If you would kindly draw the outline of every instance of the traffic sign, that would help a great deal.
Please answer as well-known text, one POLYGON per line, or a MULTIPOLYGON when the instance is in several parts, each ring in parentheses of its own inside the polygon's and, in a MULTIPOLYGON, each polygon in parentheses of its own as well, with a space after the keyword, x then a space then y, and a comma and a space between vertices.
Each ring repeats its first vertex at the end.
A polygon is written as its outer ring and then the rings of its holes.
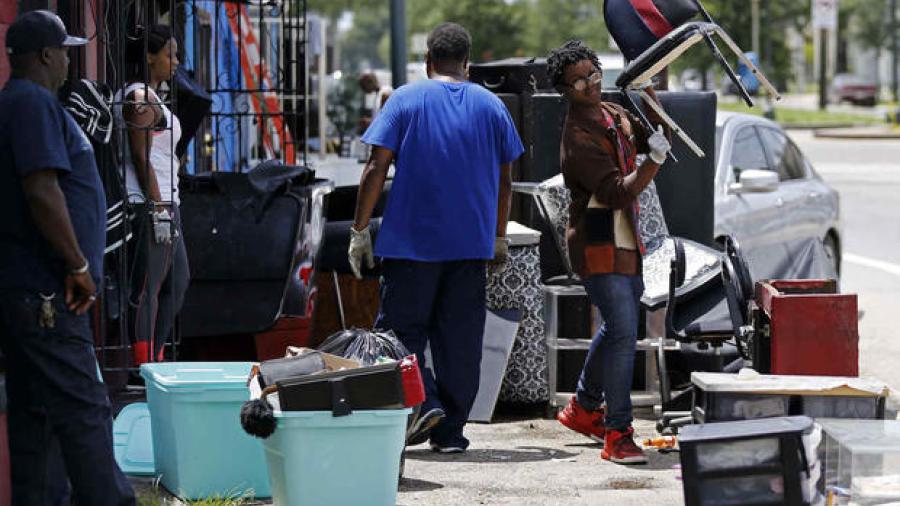
POLYGON ((812 0, 812 16, 813 28, 818 29, 826 29, 833 30, 837 28, 838 14, 838 0, 812 0))

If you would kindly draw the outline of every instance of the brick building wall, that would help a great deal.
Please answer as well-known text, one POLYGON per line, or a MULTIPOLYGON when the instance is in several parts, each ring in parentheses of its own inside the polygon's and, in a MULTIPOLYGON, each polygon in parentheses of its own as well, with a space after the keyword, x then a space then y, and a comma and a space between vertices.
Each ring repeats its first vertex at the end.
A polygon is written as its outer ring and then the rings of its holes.
POLYGON ((13 21, 15 17, 17 9, 17 0, 0 0, 0 87, 6 82, 9 76, 9 66, 8 59, 6 55, 5 40, 6 32, 8 27, 13 21))

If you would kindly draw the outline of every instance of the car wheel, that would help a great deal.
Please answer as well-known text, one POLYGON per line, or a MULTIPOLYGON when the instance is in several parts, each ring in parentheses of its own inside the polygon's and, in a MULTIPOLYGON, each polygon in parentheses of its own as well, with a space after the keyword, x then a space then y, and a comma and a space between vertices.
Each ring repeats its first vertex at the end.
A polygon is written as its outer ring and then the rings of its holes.
POLYGON ((834 270, 840 278, 840 272, 841 264, 840 253, 837 246, 837 242, 834 237, 835 236, 828 234, 823 241, 823 244, 826 254, 831 261, 833 265, 834 270))

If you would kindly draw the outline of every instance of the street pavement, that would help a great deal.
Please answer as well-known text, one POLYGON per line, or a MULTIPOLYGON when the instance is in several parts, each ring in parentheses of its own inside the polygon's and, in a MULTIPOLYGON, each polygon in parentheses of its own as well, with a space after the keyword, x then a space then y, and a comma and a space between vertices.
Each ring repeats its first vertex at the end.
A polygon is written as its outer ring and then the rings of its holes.
MULTIPOLYGON (((646 506, 683 504, 677 453, 665 454, 650 451, 650 465, 626 467, 603 461, 599 456, 599 445, 562 427, 554 420, 531 417, 503 418, 492 424, 470 424, 466 431, 473 444, 465 455, 435 455, 425 445, 409 448, 398 498, 398 505, 587 505, 646 506)), ((792 137, 825 180, 840 192, 843 235, 842 291, 859 294, 859 308, 865 313, 860 323, 860 366, 862 375, 875 377, 900 390, 900 347, 895 318, 900 317, 900 177, 900 142, 888 140, 844 140, 815 138, 810 131, 790 131, 792 137)), ((654 424, 648 412, 639 412, 635 423, 638 439, 655 436, 654 424)), ((145 479, 141 488, 149 488, 145 479)))
POLYGON ((808 131, 789 131, 790 135, 810 160, 819 174, 840 193, 841 214, 843 229, 843 254, 841 288, 845 293, 858 293, 859 309, 865 313, 859 323, 860 343, 860 374, 875 377, 889 383, 894 391, 900 391, 900 368, 897 361, 900 356, 900 335, 897 331, 900 314, 900 194, 900 144, 897 140, 817 139, 808 131))
MULTIPOLYGON (((623 466, 600 459, 600 446, 589 439, 565 428, 556 421, 537 418, 521 420, 496 420, 491 424, 470 424, 465 431, 473 444, 464 455, 439 455, 433 453, 424 445, 407 449, 405 474, 400 486, 398 504, 402 506, 423 505, 586 505, 647 506, 684 504, 677 453, 648 452, 650 461, 647 465, 623 466)), ((649 412, 643 412, 635 422, 636 438, 657 436, 649 412)))

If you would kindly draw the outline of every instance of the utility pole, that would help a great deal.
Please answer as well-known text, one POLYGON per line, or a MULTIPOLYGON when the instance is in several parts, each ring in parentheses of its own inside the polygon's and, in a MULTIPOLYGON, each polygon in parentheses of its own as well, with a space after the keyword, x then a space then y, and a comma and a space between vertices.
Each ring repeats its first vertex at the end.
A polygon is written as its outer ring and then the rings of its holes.
POLYGON ((760 4, 760 0, 752 0, 751 10, 752 26, 752 50, 759 59, 760 56, 760 4))
POLYGON ((890 19, 892 66, 891 88, 894 102, 898 102, 898 74, 898 36, 897 13, 897 0, 890 0, 890 19))
POLYGON ((819 100, 818 104, 820 110, 825 110, 827 106, 827 84, 828 32, 827 28, 821 28, 819 34, 819 47, 820 51, 819 64, 819 100))
POLYGON ((406 83, 407 50, 406 37, 405 0, 390 0, 391 33, 390 37, 391 43, 391 58, 392 84, 395 89, 406 83))

